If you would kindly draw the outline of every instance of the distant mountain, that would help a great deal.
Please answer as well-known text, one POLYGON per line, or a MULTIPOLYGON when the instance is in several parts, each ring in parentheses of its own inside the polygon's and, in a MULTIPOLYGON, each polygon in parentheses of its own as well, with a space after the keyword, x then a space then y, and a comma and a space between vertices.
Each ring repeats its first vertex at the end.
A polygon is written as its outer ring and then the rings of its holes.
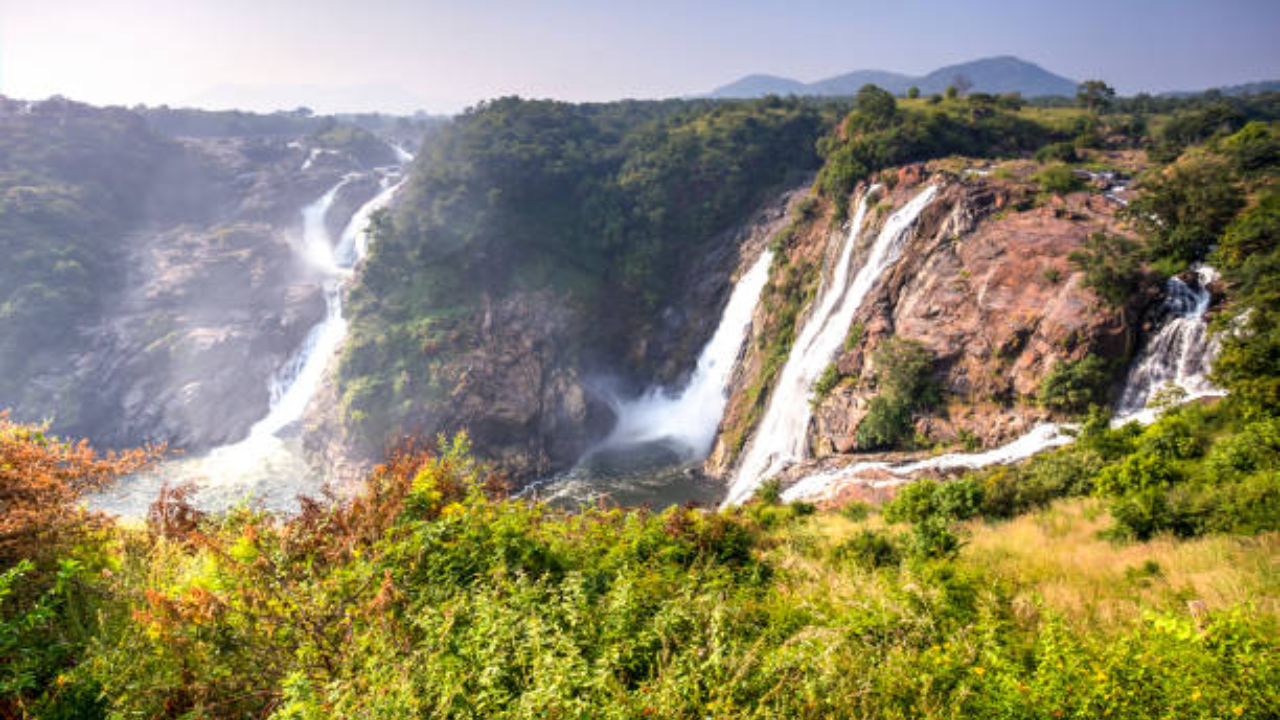
POLYGON ((923 94, 941 93, 961 75, 972 83, 971 91, 997 94, 1018 92, 1027 97, 1058 95, 1070 96, 1075 94, 1078 82, 1053 73, 1037 65, 1012 56, 997 56, 944 67, 918 77, 881 70, 860 70, 809 83, 771 75, 751 75, 712 91, 706 96, 716 98, 736 98, 759 97, 767 94, 833 96, 852 95, 865 84, 873 84, 896 94, 904 94, 910 86, 917 86, 923 94))
MULTIPOLYGON (((1268 93, 1280 92, 1280 80, 1269 80, 1229 86, 1223 86, 1213 89, 1225 96, 1235 96, 1254 95, 1268 93)), ((1199 90, 1195 91, 1173 91, 1161 93, 1162 96, 1171 97, 1184 97, 1201 94, 1207 90, 1199 90)))
POLYGON ((744 77, 734 82, 717 89, 709 95, 713 97, 736 98, 759 97, 769 95, 798 95, 809 94, 808 86, 801 82, 786 78, 763 74, 752 74, 744 77))

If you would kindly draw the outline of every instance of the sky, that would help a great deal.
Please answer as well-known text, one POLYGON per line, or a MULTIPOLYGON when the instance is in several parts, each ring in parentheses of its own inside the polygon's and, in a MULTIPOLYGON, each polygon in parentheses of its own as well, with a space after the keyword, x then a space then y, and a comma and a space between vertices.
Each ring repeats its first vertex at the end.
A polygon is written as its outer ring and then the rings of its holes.
POLYGON ((682 96, 705 92, 750 73, 768 73, 810 81, 857 69, 883 69, 919 75, 941 66, 987 56, 1012 54, 1074 79, 1102 78, 1125 94, 1202 88, 1280 78, 1280 0, 690 0, 522 0, 0 0, 0 94, 31 100, 58 94, 91 103, 289 109, 303 104, 323 112, 363 110, 453 112, 483 99, 512 94, 578 101, 682 96))

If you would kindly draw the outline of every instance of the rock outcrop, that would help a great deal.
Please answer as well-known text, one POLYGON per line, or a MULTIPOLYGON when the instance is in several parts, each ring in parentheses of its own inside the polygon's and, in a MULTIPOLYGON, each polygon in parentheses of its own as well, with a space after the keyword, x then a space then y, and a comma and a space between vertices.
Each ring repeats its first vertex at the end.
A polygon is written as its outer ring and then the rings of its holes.
MULTIPOLYGON (((845 346, 833 360, 835 385, 816 402, 808 431, 809 457, 867 455, 857 442, 855 432, 876 392, 871 358, 875 349, 890 336, 920 341, 934 356, 934 378, 943 389, 943 404, 914 418, 916 434, 930 445, 995 446, 1015 438, 1051 415, 1034 401, 1042 379, 1056 363, 1094 354, 1114 360, 1117 367, 1134 351, 1144 307, 1158 298, 1158 292, 1140 293, 1126 308, 1110 309, 1089 289, 1068 258, 1093 232, 1124 233, 1115 201, 1093 190, 1060 197, 1038 193, 1035 185, 1006 172, 1003 180, 986 174, 949 171, 936 164, 906 167, 886 179, 892 184, 873 204, 855 254, 854 265, 862 264, 871 240, 886 217, 930 183, 940 185, 939 193, 917 220, 900 260, 881 277, 854 315, 845 346)), ((705 468, 710 475, 729 474, 767 398, 769 375, 779 363, 767 356, 772 334, 792 331, 778 316, 799 311, 796 327, 802 326, 823 268, 830 267, 849 229, 833 226, 825 203, 812 212, 808 222, 790 230, 785 262, 779 264, 754 323, 749 351, 739 367, 722 434, 705 468), (789 292, 793 302, 780 301, 789 292)))

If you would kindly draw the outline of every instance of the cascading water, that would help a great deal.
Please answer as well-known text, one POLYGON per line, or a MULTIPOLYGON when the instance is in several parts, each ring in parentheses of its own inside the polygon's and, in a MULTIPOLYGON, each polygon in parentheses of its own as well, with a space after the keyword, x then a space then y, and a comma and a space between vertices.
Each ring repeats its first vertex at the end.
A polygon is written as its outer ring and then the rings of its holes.
POLYGON ((665 500, 671 502, 712 500, 718 489, 710 483, 700 484, 686 472, 689 463, 705 458, 711 448, 727 401, 732 372, 744 343, 769 272, 774 253, 766 250, 736 283, 713 336, 703 348, 687 387, 677 393, 663 387, 654 388, 635 400, 620 402, 615 409, 619 419, 609 436, 583 458, 576 468, 547 482, 530 486, 546 498, 585 501, 605 493, 618 502, 665 500))
MULTIPOLYGON (((1196 267, 1196 285, 1190 285, 1177 278, 1171 278, 1166 285, 1163 322, 1131 367, 1115 409, 1114 426, 1136 421, 1145 424, 1155 421, 1157 413, 1147 406, 1153 396, 1163 388, 1176 387, 1183 391, 1179 401, 1187 402, 1198 398, 1220 396, 1225 392, 1209 383, 1207 376, 1219 345, 1209 333, 1204 316, 1211 302, 1208 286, 1216 277, 1216 272, 1208 266, 1196 267)), ((855 463, 846 467, 810 474, 783 492, 784 501, 824 499, 843 482, 859 478, 873 486, 897 485, 908 481, 923 472, 974 469, 992 465, 1016 462, 1072 441, 1074 426, 1054 423, 1042 423, 1009 444, 980 453, 952 453, 905 463, 875 461, 855 463)))
POLYGON ((790 463, 804 458, 807 450, 805 443, 812 412, 809 401, 812 387, 844 341, 853 317, 882 274, 898 262, 915 221, 936 195, 937 186, 929 186, 889 217, 874 243, 867 260, 849 282, 853 252, 871 199, 877 188, 870 188, 861 199, 830 281, 820 287, 816 308, 806 322, 789 356, 747 451, 733 478, 725 505, 737 504, 748 499, 760 483, 790 463))
POLYGON ((1182 401, 1222 395, 1223 391, 1212 385, 1207 378, 1213 358, 1217 355, 1218 343, 1209 335, 1205 314, 1211 302, 1211 294, 1207 287, 1216 277, 1216 272, 1208 265, 1195 268, 1196 282, 1192 286, 1174 276, 1167 281, 1164 305, 1165 320, 1157 333, 1151 338, 1129 371, 1116 411, 1118 420, 1152 421, 1155 412, 1146 407, 1154 395, 1164 388, 1175 387, 1183 391, 1182 401))
POLYGON ((767 280, 773 253, 766 250, 736 284, 713 336, 700 353, 695 370, 686 388, 676 393, 664 387, 653 388, 638 399, 621 403, 617 408, 618 419, 615 428, 602 444, 602 449, 670 439, 683 447, 686 459, 702 459, 709 453, 728 398, 727 391, 732 371, 745 339, 762 290, 767 280))
POLYGON ((244 440, 216 448, 202 455, 168 462, 153 470, 120 483, 91 502, 97 508, 124 516, 142 516, 162 485, 196 484, 195 504, 208 509, 228 507, 250 495, 267 509, 290 509, 299 494, 316 492, 320 482, 303 458, 295 427, 323 379, 326 366, 346 336, 347 324, 342 312, 342 290, 368 246, 369 221, 373 213, 386 206, 403 183, 383 173, 380 192, 356 211, 335 244, 324 220, 341 187, 360 175, 349 175, 302 211, 303 225, 301 253, 322 276, 326 309, 325 318, 310 330, 299 349, 272 378, 270 388, 271 403, 268 414, 254 425, 244 440))

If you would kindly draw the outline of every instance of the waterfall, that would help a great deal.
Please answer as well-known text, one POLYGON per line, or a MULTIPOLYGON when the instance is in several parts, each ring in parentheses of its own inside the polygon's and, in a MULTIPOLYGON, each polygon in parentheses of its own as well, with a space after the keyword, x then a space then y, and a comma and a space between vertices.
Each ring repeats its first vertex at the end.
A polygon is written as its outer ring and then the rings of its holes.
MULTIPOLYGON (((1216 277, 1216 272, 1208 266, 1195 267, 1196 281, 1192 286, 1176 277, 1167 281, 1162 323, 1130 368, 1119 400, 1116 405, 1113 427, 1129 422, 1150 423, 1156 419, 1156 411, 1146 407, 1153 395, 1163 388, 1174 386, 1184 391, 1182 402, 1205 397, 1221 396, 1225 393, 1206 379, 1219 345, 1209 333, 1204 316, 1211 302, 1208 286, 1216 277)), ((858 462, 843 468, 818 472, 805 477, 783 492, 786 501, 824 499, 841 483, 861 477, 874 486, 896 485, 909 480, 923 471, 965 470, 1021 461, 1041 452, 1072 442, 1074 425, 1043 422, 1004 446, 978 453, 950 453, 917 461, 898 463, 879 461, 858 462)))
POLYGON ((875 241, 867 259, 849 281, 853 253, 871 198, 878 188, 871 188, 862 196, 830 281, 820 287, 815 310, 810 315, 793 346, 760 422, 732 481, 725 506, 748 500, 759 484, 791 463, 805 457, 807 449, 805 444, 812 412, 809 400, 813 385, 843 344, 853 317, 882 274, 898 262, 917 217, 935 196, 938 187, 930 185, 890 216, 875 241))
POLYGON ((665 440, 675 441, 682 447, 684 459, 702 459, 710 452, 728 397, 728 387, 733 368, 739 356, 763 288, 767 281, 773 253, 766 249, 736 284, 713 336, 701 351, 694 371, 687 386, 678 393, 664 387, 654 387, 637 399, 620 403, 616 409, 618 420, 612 432, 599 447, 605 449, 665 440))
POLYGON ((727 400, 732 371, 740 355, 771 266, 773 253, 766 250, 736 282, 713 336, 702 349, 688 384, 680 392, 663 387, 653 388, 637 399, 616 403, 618 421, 606 439, 586 453, 572 470, 526 486, 521 494, 535 493, 548 501, 589 502, 602 495, 623 504, 679 504, 687 502, 714 502, 723 488, 694 471, 690 463, 703 459, 711 449, 727 400))
POLYGON ((269 413, 252 426, 246 439, 213 449, 201 455, 167 462, 150 472, 132 478, 94 499, 94 507, 125 516, 142 516, 162 484, 198 483, 198 504, 207 508, 226 508, 251 496, 273 509, 289 508, 299 494, 316 492, 319 482, 302 456, 295 427, 322 382, 327 365, 346 337, 347 323, 342 310, 342 290, 368 249, 369 220, 374 212, 387 205, 404 182, 383 174, 380 192, 356 211, 335 244, 324 220, 342 186, 362 175, 349 175, 301 211, 303 230, 299 253, 322 275, 326 312, 324 318, 309 331, 300 347, 271 378, 269 413))
POLYGON ((1207 376, 1219 345, 1209 334, 1205 314, 1212 300, 1207 286, 1216 278, 1216 272, 1209 266, 1195 267, 1196 280, 1193 286, 1174 276, 1166 282, 1166 295, 1163 305, 1164 320, 1158 332, 1150 338, 1129 371, 1115 412, 1120 421, 1134 420, 1150 422, 1155 414, 1146 406, 1154 395, 1163 388, 1176 387, 1184 392, 1183 401, 1222 395, 1223 391, 1209 383, 1207 376))

